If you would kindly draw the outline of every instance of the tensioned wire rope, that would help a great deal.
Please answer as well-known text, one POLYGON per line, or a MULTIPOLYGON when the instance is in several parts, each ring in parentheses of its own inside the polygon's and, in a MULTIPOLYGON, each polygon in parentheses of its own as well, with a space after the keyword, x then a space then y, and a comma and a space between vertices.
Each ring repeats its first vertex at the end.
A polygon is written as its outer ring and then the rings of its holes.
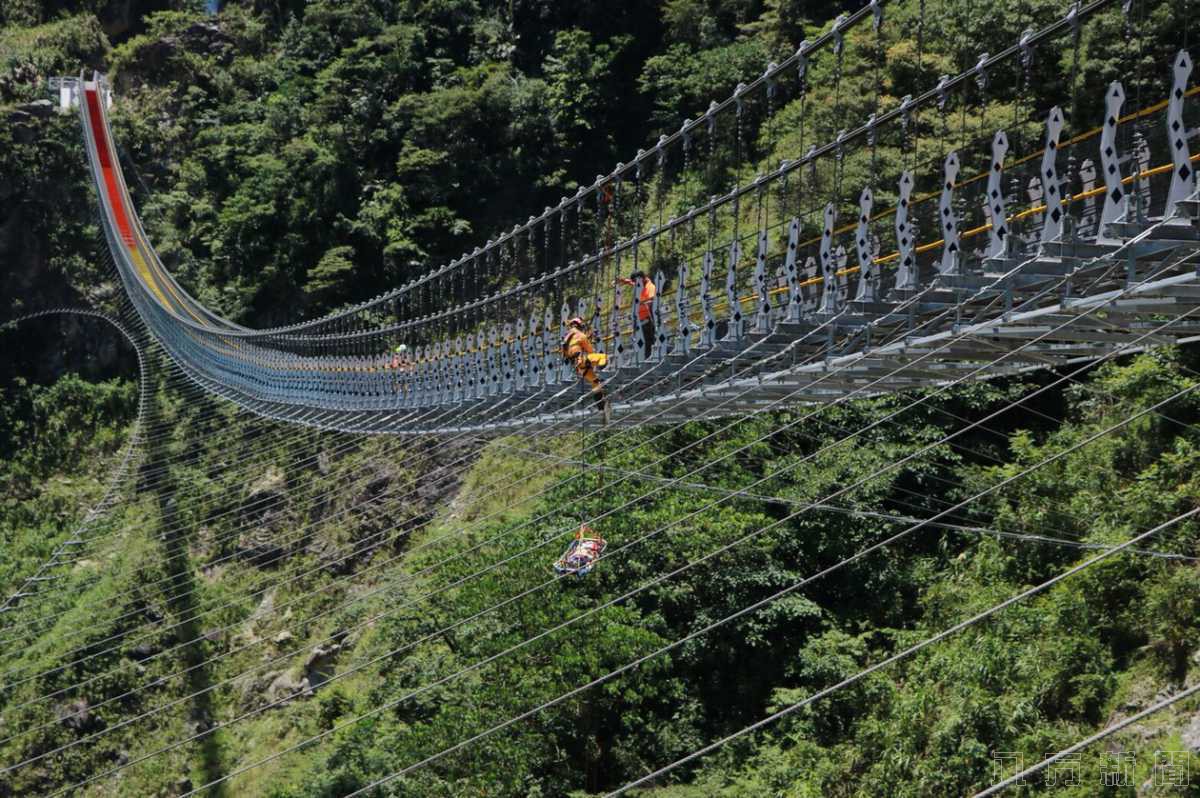
MULTIPOLYGON (((354 505, 299 527, 301 533, 293 536, 289 541, 271 541, 277 543, 298 541, 307 530, 324 522, 350 514, 365 505, 383 505, 394 499, 408 497, 393 493, 380 495, 358 505, 354 505)), ((347 452, 354 452, 360 449, 367 437, 345 433, 350 439, 330 449, 323 449, 309 457, 287 465, 299 468, 314 464, 321 456, 335 456, 347 452)), ((324 492, 305 496, 306 502, 317 502, 336 494, 354 490, 366 484, 375 477, 372 473, 324 492)), ((192 522, 180 522, 174 526, 168 525, 163 531, 167 533, 181 532, 199 525, 209 524, 223 517, 241 512, 243 508, 237 506, 215 514, 206 515, 204 519, 192 522)), ((311 429, 291 442, 281 441, 263 432, 256 440, 266 449, 292 445, 296 441, 303 442, 305 438, 315 436, 311 429)), ((214 538, 214 545, 224 545, 254 525, 248 521, 214 538)), ((147 587, 172 581, 174 577, 166 577, 155 582, 143 583, 137 588, 114 597, 118 599, 139 593, 147 587)), ((243 457, 247 471, 261 466, 258 453, 251 452, 243 457)), ((397 464, 402 468, 407 468, 424 457, 425 452, 409 452, 409 458, 397 464)), ((239 555, 235 553, 205 563, 206 567, 235 559, 239 555)), ((204 485, 194 488, 199 499, 202 492, 221 487, 204 485)), ((53 615, 26 620, 25 626, 53 618, 53 615)), ((160 563, 179 557, 186 558, 185 552, 161 559, 160 563)), ((445 466, 447 469, 460 464, 467 456, 445 466)), ((152 492, 156 485, 144 486, 142 492, 152 492)), ((277 560, 278 556, 259 563, 268 564, 277 560)), ((383 451, 378 456, 386 457, 391 452, 383 451)), ((221 475, 227 479, 231 475, 221 475)), ((250 416, 256 420, 260 417, 250 416)), ((232 477, 237 478, 236 472, 232 477)))
MULTIPOLYGON (((710 752, 730 741, 762 727, 818 700, 928 646, 947 638, 1052 585, 1199 513, 1200 507, 1184 512, 1123 543, 1109 547, 1102 553, 1058 575, 934 636, 793 705, 704 747, 672 763, 606 794, 605 798, 612 798, 633 788, 658 779, 675 768, 710 752)), ((412 765, 383 777, 349 794, 344 798, 355 798, 479 741, 592 688, 635 669, 646 662, 728 623, 760 609, 842 566, 847 562, 887 543, 876 545, 735 612, 709 624, 605 674, 445 749, 431 755, 412 765)), ((903 533, 925 526, 930 522, 919 521, 903 533)), ((194 795, 198 790, 184 795, 194 795)))
MULTIPOLYGON (((948 530, 1027 542, 1042 543, 1080 549, 1104 549, 1106 544, 1025 532, 1008 531, 966 523, 968 519, 958 516, 964 523, 936 523, 931 525, 948 530)), ((769 504, 798 505, 806 502, 802 499, 774 494, 758 493, 738 488, 686 480, 673 486, 678 489, 702 493, 722 493, 731 498, 769 504)), ((904 516, 852 507, 821 505, 815 510, 855 517, 872 518, 895 522, 912 523, 920 519, 914 516, 904 516)), ((672 478, 652 473, 596 464, 591 464, 594 469, 635 479, 663 483, 672 478)), ((1131 553, 1155 558, 1185 562, 1200 562, 1200 557, 1157 550, 1134 549, 1131 553)), ((531 456, 541 456, 572 467, 586 461, 555 455, 535 453, 518 447, 504 447, 510 451, 531 456)), ((949 500, 923 494, 897 484, 893 489, 897 492, 915 499, 926 499, 944 507, 953 503, 949 500)), ((909 510, 931 509, 914 502, 890 496, 887 502, 909 510)), ((934 475, 933 479, 954 487, 963 487, 964 483, 946 480, 934 475)), ((778 448, 772 443, 767 444, 773 448, 778 448)))
POLYGON ((0 326, 0 332, 15 328, 23 322, 63 315, 77 316, 98 319, 114 327, 133 349, 138 365, 138 398, 135 418, 129 426, 125 441, 113 458, 117 464, 104 481, 100 498, 87 509, 79 521, 54 548, 51 553, 34 571, 32 575, 20 580, 15 591, 0 602, 0 616, 17 610, 19 599, 36 596, 37 592, 31 592, 35 583, 44 580, 51 569, 58 565, 68 548, 82 545, 85 532, 118 500, 118 493, 129 474, 142 444, 145 427, 148 398, 148 381, 147 366, 143 346, 125 326, 106 314, 94 310, 77 308, 56 308, 32 313, 9 320, 0 326))
MULTIPOLYGON (((287 463, 289 467, 303 468, 313 465, 322 457, 335 457, 343 453, 359 451, 368 437, 360 434, 338 433, 350 439, 335 445, 331 448, 319 450, 311 456, 287 463)), ((268 432, 256 433, 255 443, 265 450, 274 448, 291 446, 311 440, 316 443, 320 436, 309 429, 295 438, 282 440, 273 436, 268 432)), ((336 493, 353 490, 367 483, 374 475, 366 475, 347 484, 333 488, 326 492, 306 495, 305 500, 311 502, 319 501, 336 493)), ((252 450, 240 454, 238 463, 244 463, 247 472, 262 466, 261 452, 252 450)), ((421 448, 423 444, 418 443, 411 446, 406 458, 396 465, 406 469, 427 455, 421 448)), ((247 522, 219 536, 213 543, 223 544, 250 527, 251 523, 247 522)), ((203 523, 209 524, 226 516, 241 512, 241 506, 205 516, 203 523)), ((209 492, 214 487, 206 483, 194 486, 188 493, 175 492, 177 499, 182 493, 186 497, 190 492, 200 496, 209 492)), ((196 521, 191 523, 183 522, 168 527, 163 531, 172 532, 184 530, 203 522, 196 521)), ((469 453, 457 460, 439 467, 439 472, 459 466, 469 458, 469 453)), ((324 518, 339 517, 356 509, 351 507, 324 518)), ((143 483, 143 492, 150 492, 156 489, 157 484, 143 483)), ((457 443, 461 436, 443 441, 443 445, 457 443)), ((225 479, 238 479, 238 473, 220 475, 225 479)), ((206 564, 216 564, 230 558, 226 557, 206 564)), ((384 450, 379 456, 387 456, 392 452, 384 450)), ((389 499, 395 496, 382 496, 377 499, 389 499)), ((261 418, 249 414, 255 421, 261 418)), ((398 443, 396 448, 405 448, 398 443)), ((196 457, 204 456, 201 451, 196 457)), ((167 467, 175 467, 176 462, 167 467)))
MULTIPOLYGON (((396 653, 394 652, 393 652, 388 655, 393 655, 396 653)), ((967 377, 969 376, 965 376, 964 379, 967 377)), ((185 744, 187 741, 188 740, 185 740, 185 744)), ((1013 353, 1008 353, 1011 354, 1013 353)), ((632 545, 631 543, 630 545, 632 545)), ((148 756, 150 756, 149 754, 148 756)))
MULTIPOLYGON (((427 479, 431 474, 418 475, 412 481, 415 486, 409 493, 398 497, 394 495, 383 495, 372 499, 366 502, 351 506, 337 513, 301 526, 298 533, 293 536, 292 541, 301 539, 310 527, 316 527, 335 518, 350 514, 368 505, 374 506, 378 505, 382 506, 393 500, 398 501, 414 494, 419 490, 419 482, 423 479, 427 479)), ((361 551, 357 548, 369 544, 373 538, 386 535, 400 529, 399 525, 386 528, 364 540, 357 541, 353 549, 337 561, 339 562, 349 557, 360 556, 367 552, 361 551)), ((223 607, 232 606, 233 602, 221 606, 208 609, 189 618, 178 621, 167 629, 174 628, 195 619, 201 615, 223 607)), ((474 455, 469 452, 457 461, 437 467, 439 471, 449 471, 474 455)), ((310 573, 320 570, 330 564, 329 562, 315 566, 311 570, 284 580, 288 582, 295 581, 310 573)), ((31 677, 0 686, 0 690, 5 690, 31 679, 54 671, 44 671, 31 677)), ((217 560, 204 563, 206 567, 236 558, 237 554, 231 554, 217 560)), ((255 595, 260 595, 273 587, 277 587, 281 582, 255 589, 255 595)), ((230 531, 226 537, 231 538, 240 533, 250 525, 248 524, 230 531)), ((107 640, 119 639, 124 642, 129 642, 128 632, 113 636, 107 640)), ((95 641, 75 650, 94 649, 95 645, 101 644, 107 641, 95 641)), ((341 486, 330 490, 325 496, 347 490, 347 486, 341 486)), ((59 667, 55 671, 78 664, 84 660, 76 660, 59 667)), ((101 651, 93 651, 89 658, 102 655, 112 649, 101 651)), ((270 559, 276 561, 289 555, 285 552, 270 559)), ((144 589, 147 585, 140 585, 138 589, 129 591, 131 595, 144 589)), ((173 577, 167 577, 157 581, 159 583, 173 581, 173 577)), ((365 476, 359 484, 364 484, 372 478, 372 476, 365 476)), ((425 453, 417 453, 412 456, 413 460, 422 457, 425 453)), ((210 522, 212 517, 208 516, 203 523, 210 522)), ((288 541, 273 540, 274 543, 283 543, 288 541)), ((452 412, 447 410, 440 409, 436 412, 452 412)), ((350 575, 344 579, 348 580, 355 575, 350 575)), ((237 508, 227 512, 238 512, 237 508)), ((461 437, 469 437, 465 432, 461 437)), ((14 672, 10 670, 6 675, 10 675, 14 672)), ((193 643, 199 641, 198 640, 188 641, 193 643)), ((314 499, 321 499, 320 495, 314 499)), ((352 483, 351 488, 356 483, 352 483)))
MULTIPOLYGON (((1078 573, 1117 554, 1124 552, 1164 530, 1200 513, 1200 508, 1193 508, 1111 547, 1096 555, 975 615, 882 660, 833 685, 701 748, 613 791, 606 794, 605 798, 621 795, 633 788, 655 781, 678 767, 712 752, 727 743, 764 727, 863 679, 868 676, 973 626, 1026 599, 1034 596, 1078 573)), ((817 577, 813 576, 741 611, 738 616, 759 608, 817 577)), ((978 795, 989 795, 999 790, 994 787, 978 795)), ((361 790, 346 798, 361 794, 361 790)), ((1200 689, 1199 684, 1191 690, 1200 689)), ((1107 735, 1101 734, 1095 740, 1107 735)))
MULTIPOLYGON (((188 794, 194 794, 234 776, 291 752, 302 746, 311 744, 313 742, 339 730, 345 726, 376 714, 381 711, 391 708, 416 695, 443 684, 466 673, 474 672, 484 665, 496 660, 503 656, 525 647, 536 640, 546 637, 554 632, 572 625, 585 618, 589 617, 600 610, 625 600, 693 566, 709 559, 763 532, 776 527, 797 516, 805 510, 800 509, 784 518, 747 535, 712 552, 667 574, 657 577, 646 584, 634 589, 599 606, 586 611, 556 626, 542 632, 517 644, 466 667, 432 683, 424 686, 397 699, 389 701, 371 711, 337 724, 331 729, 278 752, 264 759, 230 772, 217 781, 211 782, 188 794)), ((917 452, 912 453, 880 469, 852 485, 843 488, 811 504, 812 505, 830 500, 870 481, 883 472, 890 470, 911 460, 929 450, 944 443, 945 439, 932 443, 917 452)), ((724 501, 718 500, 702 508, 668 525, 668 527, 675 525, 724 501)), ((947 385, 930 394, 919 399, 909 407, 925 402, 928 397, 945 390, 951 386, 947 385)), ((1050 387, 1046 386, 1010 404, 1015 404, 1025 401, 1050 387)), ((1031 472, 1042 465, 1053 461, 1057 457, 1048 457, 1042 463, 1028 469, 1022 474, 1031 472)), ((955 437, 971 429, 973 425, 969 425, 965 429, 956 431, 945 437, 949 439, 955 437)), ((504 725, 509 725, 519 719, 530 716, 535 710, 509 721, 504 725)), ((1123 426, 1139 416, 1134 416, 1118 423, 1114 427, 1123 426)), ((961 506, 965 506, 980 496, 976 496, 959 503, 961 506)), ((869 428, 875 426, 881 422, 876 422, 855 433, 856 436, 869 428)), ((622 547, 623 549, 645 540, 649 535, 639 540, 622 547)), ((980 495, 985 495, 990 491, 994 491, 998 486, 982 491, 980 495)), ((950 511, 944 511, 935 516, 933 520, 946 515, 950 511)), ((1008 411, 1007 407, 995 412, 992 416, 1008 411)), ((611 553, 607 552, 600 559, 610 558, 611 553)), ((1199 386, 1191 386, 1180 393, 1192 390, 1199 386)), ((854 436, 842 440, 835 445, 843 443, 854 436)), ((422 763, 418 763, 414 768, 429 761, 425 759, 422 763)), ((533 587, 527 594, 538 589, 533 587)), ((765 480, 777 475, 771 475, 763 479, 765 480)), ((567 696, 580 692, 576 690, 567 696)), ((626 670, 634 666, 624 666, 626 670)), ((966 375, 957 382, 970 376, 966 375)), ((1188 311, 1185 316, 1195 311, 1188 311)), ((566 699, 561 697, 556 702, 566 699)), ((1003 484, 1017 478, 1014 477, 1003 484)), ((984 418, 980 422, 988 420, 984 418)), ((803 461, 794 465, 800 465, 803 461)))
MULTIPOLYGON (((906 529, 843 560, 774 594, 657 649, 579 687, 573 689, 520 714, 510 718, 450 747, 429 756, 416 763, 376 781, 350 794, 347 798, 360 795, 428 764, 527 718, 531 717, 541 711, 637 667, 643 663, 731 621, 763 607, 775 600, 791 593, 805 585, 869 554, 898 541, 912 532, 947 515, 954 510, 966 506, 984 496, 992 493, 1041 467, 1058 460, 1107 434, 1124 427, 1136 420, 1199 388, 1199 383, 1184 388, 1154 405, 1117 422, 1068 448, 1050 455, 1016 474, 1008 477, 957 504, 953 508, 939 512, 931 518, 921 520, 906 529)), ((817 503, 812 503, 727 545, 721 547, 661 578, 652 581, 655 583, 676 574, 729 549, 743 541, 776 527, 796 517, 806 509, 813 507, 817 503)), ((430 687, 426 685, 396 700, 347 722, 351 723, 376 713, 382 709, 397 705, 430 687)), ((531 641, 546 636, 554 630, 548 630, 534 637, 517 644, 482 661, 492 661, 518 648, 523 648, 531 641)), ((593 612, 627 599, 646 588, 642 585, 588 612, 593 612)), ((477 670, 481 663, 476 663, 433 683, 439 685, 466 672, 477 670)), ((889 464, 880 470, 889 470, 917 456, 922 452, 917 452, 906 456, 896 463, 889 464)), ((660 774, 661 770, 640 781, 631 783, 628 787, 643 783, 660 774)), ((1168 523, 1173 523, 1181 518, 1200 512, 1199 508, 1190 511, 1168 523)), ((1121 546, 1130 547, 1147 536, 1143 535, 1121 546)), ((961 434, 975 426, 973 422, 965 428, 954 432, 952 436, 961 434)), ((1024 402, 1045 388, 1017 400, 1013 404, 1024 402)), ((818 501, 824 502, 845 491, 844 489, 818 501)), ((857 485, 863 485, 875 476, 871 475, 859 481, 857 485)), ((323 735, 302 741, 301 745, 308 744, 323 735)), ((555 628, 562 628, 575 622, 578 617, 555 628)), ((820 693, 800 704, 809 703, 822 695, 820 693)), ((246 769, 241 769, 225 776, 221 781, 246 769)), ((298 747, 298 745, 278 753, 282 755, 298 747)), ((213 782, 200 788, 205 789, 219 782, 213 782)), ((988 417, 1007 411, 1006 407, 988 417)), ((930 447, 939 445, 944 441, 936 441, 930 447)), ((1154 533, 1166 525, 1155 528, 1154 533)), ((700 750, 706 752, 708 748, 700 750)))

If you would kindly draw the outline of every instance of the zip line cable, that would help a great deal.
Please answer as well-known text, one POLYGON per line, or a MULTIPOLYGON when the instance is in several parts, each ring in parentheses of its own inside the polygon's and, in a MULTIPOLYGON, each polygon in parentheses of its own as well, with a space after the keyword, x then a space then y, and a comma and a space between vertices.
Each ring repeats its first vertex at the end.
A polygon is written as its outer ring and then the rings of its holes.
MULTIPOLYGON (((601 435, 601 445, 603 442, 603 432, 601 435)), ((601 449, 601 456, 603 459, 603 452, 601 449)), ((601 473, 603 473, 602 471, 601 473)))
MULTIPOLYGON (((94 651, 82 660, 76 660, 60 666, 50 671, 43 671, 35 675, 4 684, 0 686, 0 691, 6 690, 25 682, 32 678, 46 675, 70 666, 78 664, 85 660, 99 656, 108 650, 101 651, 94 651)), ((297 540, 303 537, 303 533, 307 526, 318 526, 323 523, 327 522, 332 518, 347 515, 361 508, 363 504, 356 507, 350 507, 332 516, 328 516, 312 524, 300 527, 301 533, 294 536, 297 540)), ((198 615, 178 621, 166 629, 171 629, 195 619, 198 615)), ((397 531, 398 527, 394 526, 386 529, 376 534, 385 534, 389 532, 397 531)), ((254 591, 256 595, 260 595, 270 588, 270 585, 254 591)), ((109 640, 120 639, 124 640, 128 639, 126 635, 120 634, 108 639, 109 640)), ((246 526, 232 531, 229 536, 231 539, 234 534, 240 533, 246 526)), ((235 558, 236 554, 227 556, 218 562, 229 560, 235 558)), ((334 488, 325 495, 332 495, 338 491, 344 489, 334 488)), ((301 578, 303 574, 292 577, 286 581, 291 581, 301 578)), ((93 648, 98 643, 94 641, 86 646, 86 648, 93 648)), ((179 645, 186 645, 189 643, 199 642, 200 638, 194 640, 179 645)), ((171 576, 159 581, 174 581, 171 576)), ((232 606, 237 602, 231 602, 221 607, 232 606)), ((369 476, 363 478, 362 482, 364 483, 370 480, 369 476)), ((273 559, 279 559, 288 555, 283 554, 273 559)), ((318 565, 313 568, 314 571, 322 567, 322 565, 318 565)), ((415 489, 407 495, 415 494, 417 489, 415 489)), ((138 592, 144 585, 131 592, 138 592)), ((355 556, 353 552, 346 556, 355 556)), ((217 562, 206 564, 211 566, 217 562)), ((345 578, 348 580, 352 577, 348 576, 345 578)), ((9 676, 13 671, 9 671, 9 676)), ((101 643, 106 641, 97 641, 101 643)), ((82 648, 75 650, 83 650, 82 648)), ((235 510, 230 512, 237 512, 235 510)), ((220 609, 220 607, 214 609, 220 609)))
MULTIPOLYGON (((294 468, 317 463, 321 457, 356 452, 365 441, 360 436, 332 449, 324 449, 302 460, 288 465, 294 468)), ((330 488, 323 493, 319 493, 307 497, 308 502, 315 503, 340 493, 354 490, 370 483, 376 477, 373 473, 357 477, 348 484, 330 488)), ((298 528, 300 532, 293 535, 289 542, 293 542, 302 538, 308 529, 355 512, 362 505, 355 505, 302 525, 298 528)), ((212 544, 220 548, 254 525, 254 521, 248 520, 214 538, 212 544)), ((401 468, 406 469, 420 464, 429 454, 418 449, 423 445, 417 444, 418 451, 408 451, 408 458, 395 465, 401 468)), ((217 513, 206 515, 203 523, 210 524, 223 517, 236 515, 244 512, 245 508, 239 505, 217 513)), ((463 464, 471 458, 472 453, 467 453, 455 461, 438 466, 432 474, 451 473, 454 468, 463 464)), ((197 521, 168 525, 162 533, 178 532, 197 527, 202 522, 197 521)), ((237 552, 205 563, 207 568, 238 558, 237 552)), ((166 563, 178 558, 187 558, 186 552, 164 557, 160 562, 166 563)), ((126 592, 127 595, 135 595, 154 583, 148 583, 126 592)), ((378 499, 406 498, 416 492, 415 487, 410 493, 399 496, 383 496, 378 499)), ((288 555, 284 553, 259 564, 266 565, 288 555)), ((412 480, 412 484, 423 478, 427 479, 431 474, 424 474, 412 480)), ((247 464, 247 469, 255 467, 258 462, 247 464)), ((264 446, 271 447, 276 445, 267 440, 264 446)), ((378 456, 385 457, 388 453, 386 448, 378 456)), ((172 577, 166 577, 158 582, 172 581, 172 577)), ((443 445, 458 443, 456 438, 443 445)))

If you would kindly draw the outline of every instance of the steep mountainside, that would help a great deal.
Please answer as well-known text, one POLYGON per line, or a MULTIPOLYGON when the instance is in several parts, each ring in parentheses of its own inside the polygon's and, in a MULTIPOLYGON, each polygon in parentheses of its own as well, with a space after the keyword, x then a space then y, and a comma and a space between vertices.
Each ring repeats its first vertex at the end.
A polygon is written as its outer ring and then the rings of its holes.
MULTIPOLYGON (((396 773, 382 793, 415 797, 601 795, 846 678, 1118 543, 1198 506, 1200 360, 1192 347, 1126 356, 1067 379, 1051 370, 945 391, 856 400, 819 412, 800 407, 712 422, 503 438, 371 438, 278 425, 201 394, 144 340, 148 400, 140 425, 134 349, 103 323, 30 320, 0 334, 0 600, 33 586, 0 621, 0 796, 91 795, 343 796, 396 773), (585 579, 553 580, 551 565, 585 520, 608 541, 611 556, 585 579), (934 517, 894 543, 847 562, 858 551, 934 517), (131 477, 114 481, 133 431, 131 477), (787 595, 727 622, 725 618, 784 589, 787 595), (53 579, 28 581, 53 556, 53 579)), ((861 4, 784 0, 307 0, 143 3, 13 1, 0 10, 0 321, 63 304, 121 313, 120 288, 106 264, 75 118, 53 113, 44 79, 95 67, 113 80, 115 137, 150 238, 172 272, 204 303, 252 327, 298 320, 362 299, 453 258, 607 170, 861 4)), ((667 796, 960 796, 993 782, 1001 751, 1030 763, 1197 681, 1200 629, 1200 525, 1188 518, 1126 553, 672 772, 644 792, 667 796)), ((683 210, 750 165, 797 156, 802 117, 812 141, 869 114, 877 87, 891 103, 977 61, 980 51, 1064 12, 1050 0, 989 7, 950 0, 887 3, 885 34, 854 33, 834 83, 832 59, 814 65, 807 106, 788 101, 767 124, 747 119, 747 155, 715 147, 666 201, 683 210)), ((1134 0, 1135 30, 1124 30, 1118 5, 1077 48, 1039 54, 1026 81, 995 74, 979 131, 1011 121, 1015 152, 1036 148, 1038 111, 1068 95, 1090 120, 1108 81, 1121 74, 1157 86, 1188 4, 1134 0)), ((1074 786, 1029 785, 1026 794, 1096 796, 1115 752, 1128 752, 1129 782, 1104 794, 1190 795, 1194 787, 1156 783, 1156 754, 1200 755, 1200 716, 1191 700, 1083 753, 1074 786)), ((942 155, 946 141, 928 118, 914 148, 921 159, 942 155)), ((848 160, 848 183, 868 167, 848 160)))

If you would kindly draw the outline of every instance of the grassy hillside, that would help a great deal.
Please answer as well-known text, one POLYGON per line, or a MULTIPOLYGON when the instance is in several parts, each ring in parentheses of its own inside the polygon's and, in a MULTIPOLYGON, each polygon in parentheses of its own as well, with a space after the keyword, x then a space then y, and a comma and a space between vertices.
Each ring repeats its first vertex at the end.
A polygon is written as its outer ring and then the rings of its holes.
MULTIPOLYGON (((213 796, 337 797, 410 767, 386 789, 403 797, 600 795, 850 676, 1197 504, 1197 351, 1183 348, 1125 358, 1056 385, 1062 374, 1040 373, 925 396, 916 393, 711 422, 493 440, 365 438, 276 425, 200 395, 152 353, 152 406, 137 471, 50 588, 0 619, 0 796, 47 795, 83 782, 78 795, 180 795, 222 778, 213 796), (588 578, 553 581, 551 565, 584 519, 608 540, 610 556, 588 578), (939 513, 944 517, 731 621, 713 624, 939 513), (1186 395, 1090 442, 1091 438, 1179 391, 1186 395), (946 443, 945 436, 1007 406, 1008 410, 946 443), (951 508, 1010 477, 1012 482, 959 510, 951 508)), ((5 263, 0 319, 63 302, 115 309, 120 298, 99 247, 75 121, 37 104, 47 75, 105 69, 117 88, 114 129, 151 241, 191 293, 221 312, 256 327, 298 319, 371 295, 451 258, 589 180, 827 26, 843 5, 792 0, 672 0, 645 2, 288 0, 226 3, 216 16, 193 4, 16 3, 0 18, 0 257, 5 263)), ((959 796, 994 780, 993 752, 1014 752, 1027 764, 1196 680, 1200 627, 1200 526, 1188 519, 1128 552, 673 772, 645 794, 690 796, 959 796)), ((8 597, 73 530, 105 489, 137 408, 131 356, 88 328, 64 327, 0 341, 0 596, 8 597)), ((869 113, 876 84, 893 101, 975 62, 985 41, 1015 41, 1024 28, 1062 13, 1048 0, 989 9, 931 0, 890 4, 882 40, 866 29, 849 37, 839 85, 830 59, 816 64, 804 115, 806 145, 869 113), (922 5, 928 15, 919 49, 913 36, 922 5)), ((1152 3, 1127 40, 1115 12, 1073 52, 1044 53, 1027 84, 996 74, 977 128, 1011 122, 1014 152, 1034 145, 1038 110, 1078 86, 1081 118, 1108 79, 1159 76, 1186 4, 1152 3)), ((1078 786, 1027 788, 1027 794, 1097 795, 1107 752, 1133 753, 1129 784, 1109 794, 1188 795, 1191 788, 1153 785, 1155 751, 1200 752, 1194 701, 1161 714, 1082 756, 1078 786)), ((789 97, 769 122, 750 114, 739 146, 717 147, 663 199, 675 210, 800 148, 801 105, 789 97)), ((931 115, 916 140, 922 160, 944 147, 931 115)), ((847 159, 846 185, 858 185, 870 164, 847 159)))

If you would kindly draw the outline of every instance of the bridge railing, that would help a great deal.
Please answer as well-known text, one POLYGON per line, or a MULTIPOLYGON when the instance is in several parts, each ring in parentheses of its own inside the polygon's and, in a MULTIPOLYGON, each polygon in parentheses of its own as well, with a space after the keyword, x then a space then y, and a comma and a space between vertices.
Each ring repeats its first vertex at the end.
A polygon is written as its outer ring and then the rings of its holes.
MULTIPOLYGON (((1088 21, 1121 11, 1104 0, 1081 6, 955 76, 945 76, 923 93, 877 107, 870 117, 772 168, 755 156, 742 126, 756 112, 769 123, 781 91, 777 67, 633 161, 439 275, 459 288, 439 294, 435 279, 420 279, 385 300, 399 303, 398 321, 380 326, 371 317, 382 301, 307 328, 249 331, 217 323, 170 279, 146 242, 114 159, 106 173, 101 145, 112 146, 105 113, 81 113, 109 245, 132 303, 179 363, 198 380, 254 402, 359 412, 449 401, 466 402, 575 380, 556 352, 566 319, 577 314, 590 321, 617 371, 653 369, 674 353, 735 351, 785 327, 844 313, 867 319, 920 292, 941 291, 940 303, 964 303, 990 274, 1004 272, 1024 259, 1070 258, 1072 247, 1109 239, 1114 223, 1137 224, 1168 213, 1195 177, 1179 177, 1191 161, 1165 132, 1174 123, 1186 151, 1193 110, 1189 60, 1184 52, 1161 91, 1169 100, 1130 111, 1106 93, 1103 124, 1087 131, 1061 107, 1033 108, 1016 97, 997 112, 988 88, 1005 69, 1028 84, 1034 58, 1061 56, 1064 41, 1078 44, 1088 21), (733 184, 694 207, 678 213, 698 170, 685 168, 705 145, 714 158, 718 139, 733 135, 735 153, 751 153, 725 171, 733 184), (656 323, 653 340, 644 340, 636 289, 612 284, 632 271, 646 271, 661 289, 649 312, 656 323), (1005 130, 992 129, 998 113, 1014 120, 1005 130), (439 306, 449 296, 463 301, 439 306)), ((881 20, 881 5, 837 23, 826 38, 839 80, 848 27, 864 19, 881 20)), ((874 50, 878 70, 881 45, 878 28, 854 40, 874 50)), ((789 69, 809 63, 818 46, 801 47, 789 69)), ((87 83, 57 85, 70 96, 87 83)), ((797 70, 801 107, 807 84, 797 70)), ((91 90, 99 97, 108 89, 98 80, 91 90)), ((1074 110, 1087 104, 1064 96, 1074 110)))

